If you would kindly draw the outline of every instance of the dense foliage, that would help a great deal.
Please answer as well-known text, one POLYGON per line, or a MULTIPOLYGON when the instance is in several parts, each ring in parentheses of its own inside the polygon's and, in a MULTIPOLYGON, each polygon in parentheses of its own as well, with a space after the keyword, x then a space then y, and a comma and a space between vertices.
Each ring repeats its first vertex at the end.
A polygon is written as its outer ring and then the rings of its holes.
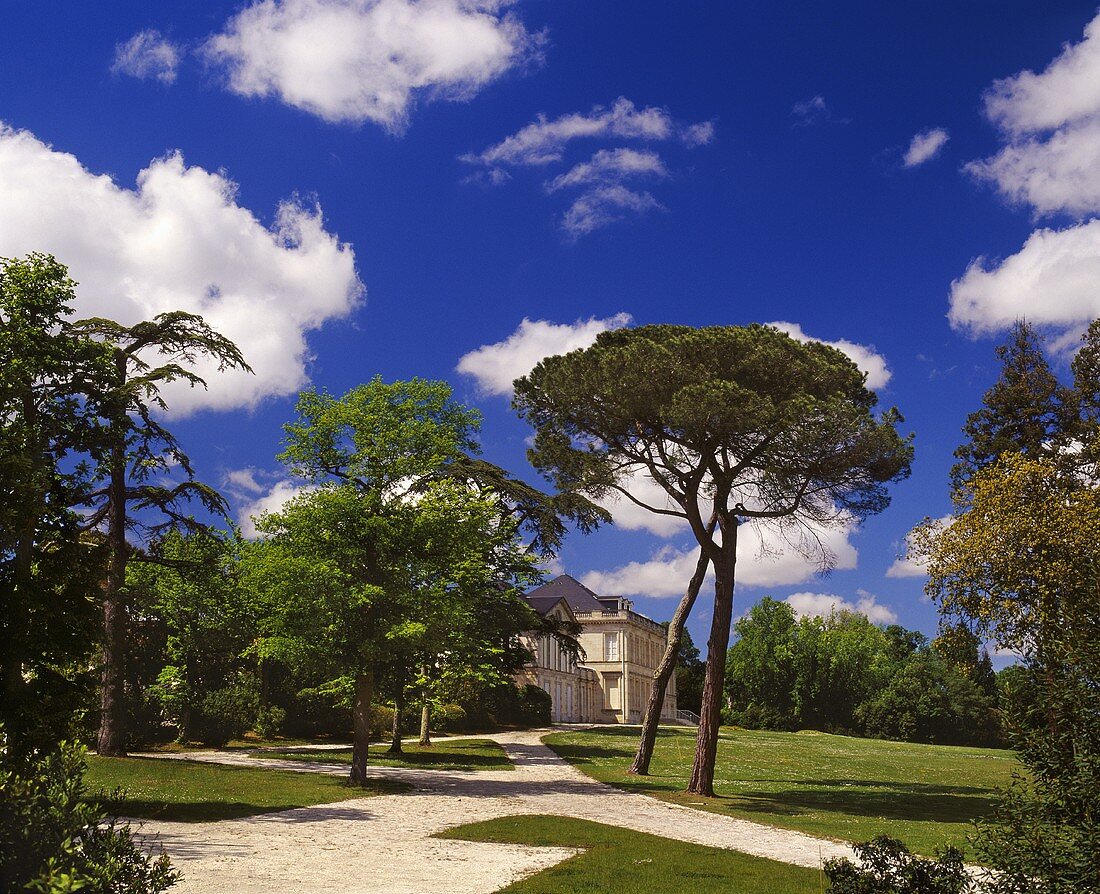
POLYGON ((1022 322, 1000 354, 1003 361, 1001 378, 987 394, 983 408, 971 416, 956 472, 955 517, 946 529, 927 525, 917 538, 917 547, 929 564, 928 592, 950 622, 966 625, 977 635, 1021 655, 1023 665, 1004 681, 1003 713, 1010 738, 1026 770, 1003 795, 995 817, 980 825, 974 842, 982 858, 993 870, 986 887, 996 894, 1081 894, 1100 891, 1100 823, 1096 794, 1100 789, 1100 490, 1096 464, 1100 447, 1100 320, 1092 323, 1072 364, 1072 386, 1058 384, 1042 354, 1042 339, 1022 322))
POLYGON ((913 856, 902 842, 885 836, 878 836, 871 841, 853 846, 860 862, 856 863, 846 859, 829 859, 823 867, 830 882, 829 894, 962 894, 972 890, 971 880, 964 866, 962 853, 954 848, 949 848, 935 860, 913 856))
POLYGON ((66 742, 48 753, 19 757, 11 754, 0 730, 0 891, 26 890, 46 894, 80 891, 92 894, 156 894, 169 888, 178 878, 165 855, 149 857, 128 827, 107 819, 99 806, 89 802, 84 780, 84 749, 66 742))
POLYGON ((835 612, 826 617, 798 617, 788 603, 765 598, 734 626, 737 640, 730 650, 727 665, 727 720, 744 727, 783 730, 813 729, 919 742, 986 745, 997 742, 996 690, 989 658, 975 639, 954 631, 930 643, 922 634, 894 625, 884 628, 872 624, 862 613, 835 612))

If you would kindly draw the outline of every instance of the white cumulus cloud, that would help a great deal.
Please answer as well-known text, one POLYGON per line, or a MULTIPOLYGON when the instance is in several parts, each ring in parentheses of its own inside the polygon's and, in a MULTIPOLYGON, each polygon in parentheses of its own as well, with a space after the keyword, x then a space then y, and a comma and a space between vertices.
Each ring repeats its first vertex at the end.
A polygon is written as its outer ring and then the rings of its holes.
POLYGON ((523 319, 516 331, 503 341, 482 346, 460 358, 457 368, 459 372, 474 378, 482 394, 506 396, 511 395, 514 380, 530 372, 543 358, 566 353, 590 346, 601 332, 626 326, 631 322, 630 314, 620 313, 608 318, 591 318, 568 324, 559 324, 544 320, 523 319))
POLYGON ((897 613, 888 606, 878 602, 876 596, 864 590, 857 590, 857 599, 853 602, 833 594, 802 592, 792 594, 783 601, 790 605, 798 617, 827 617, 833 612, 846 611, 865 615, 873 624, 890 624, 897 621, 897 613))
MULTIPOLYGON (((922 577, 926 575, 927 571, 925 563, 912 555, 911 538, 911 533, 905 537, 904 553, 895 559, 886 572, 886 578, 899 578, 922 577)), ((953 515, 946 515, 933 522, 941 529, 946 529, 954 520, 953 515)))
POLYGON ((766 324, 779 330, 800 342, 818 342, 835 348, 850 358, 866 375, 866 386, 873 390, 884 388, 892 377, 885 358, 871 347, 863 345, 844 339, 833 341, 814 338, 806 334, 799 324, 785 321, 777 321, 766 324))
POLYGON ((1001 129, 1006 144, 992 157, 970 163, 966 169, 978 179, 992 184, 1010 201, 1032 207, 1036 215, 1069 214, 1079 221, 1066 229, 1036 229, 1018 252, 1002 260, 975 259, 951 288, 949 317, 955 326, 977 334, 1005 329, 1023 315, 1032 322, 1063 328, 1063 342, 1100 313, 1100 296, 1095 285, 1100 267, 1100 225, 1095 218, 1100 212, 1100 13, 1086 27, 1083 41, 1067 45, 1042 73, 1025 71, 996 82, 985 95, 986 116, 1001 129))
POLYGON ((1016 320, 1025 317, 1034 324, 1060 327, 1068 333, 1100 315, 1100 219, 1064 229, 1039 229, 1031 234, 1020 251, 1000 261, 991 262, 981 257, 974 260, 962 276, 951 284, 949 319, 954 326, 978 334, 988 334, 1010 328, 1016 320))
POLYGON ((361 300, 362 286, 356 272, 354 251, 325 229, 320 210, 289 199, 278 207, 272 227, 264 226, 251 211, 237 204, 235 184, 223 174, 187 166, 177 152, 155 160, 138 174, 136 189, 119 186, 110 176, 89 172, 73 155, 57 151, 30 133, 0 126, 0 256, 18 256, 34 251, 49 252, 68 265, 77 287, 77 316, 104 316, 129 325, 163 312, 179 310, 200 314, 212 327, 235 342, 256 373, 218 372, 213 365, 199 362, 195 369, 208 380, 209 391, 169 385, 166 393, 173 412, 183 413, 200 408, 226 409, 253 406, 265 397, 292 394, 306 383, 307 332, 349 314, 361 300))
POLYGON ((916 134, 912 139, 903 157, 903 165, 907 168, 917 167, 933 159, 938 155, 949 140, 949 133, 944 128, 933 128, 916 134))
POLYGON ((416 98, 466 100, 508 71, 533 58, 541 41, 511 12, 509 0, 258 0, 245 6, 203 48, 209 62, 224 72, 229 90, 246 97, 276 97, 284 103, 335 123, 373 122, 395 133, 403 129, 416 98))
POLYGON ((1038 214, 1053 214, 1063 212, 1077 216, 1085 216, 1100 209, 1100 115, 1090 119, 1066 125, 1047 137, 1033 136, 1014 140, 992 157, 968 163, 966 170, 978 179, 993 184, 1014 204, 1031 206, 1038 214))
POLYGON ((1052 130, 1066 123, 1094 116, 1100 108, 1100 14, 1085 27, 1083 40, 1075 44, 1067 44, 1060 55, 1041 73, 1027 70, 995 82, 985 96, 986 115, 1005 131, 1014 134, 1052 130))
MULTIPOLYGON (((647 561, 633 561, 607 571, 592 570, 582 577, 582 582, 597 592, 609 595, 672 597, 682 594, 694 570, 698 557, 698 546, 680 549, 670 544, 657 549, 647 561)), ((768 587, 804 583, 820 573, 820 564, 791 546, 775 528, 762 525, 745 525, 740 530, 737 548, 737 587, 768 587)), ((858 554, 850 539, 853 529, 850 525, 836 528, 816 530, 814 534, 835 558, 834 569, 847 570, 857 567, 858 554)))
POLYGON ((314 489, 310 486, 295 483, 288 480, 278 480, 268 489, 253 499, 245 501, 238 512, 237 519, 244 537, 254 539, 259 536, 255 523, 263 514, 279 512, 288 502, 314 489))
POLYGON ((123 74, 142 79, 155 79, 165 84, 171 84, 176 80, 181 54, 180 49, 155 29, 147 29, 134 34, 127 42, 116 45, 114 59, 110 70, 116 74, 123 74))

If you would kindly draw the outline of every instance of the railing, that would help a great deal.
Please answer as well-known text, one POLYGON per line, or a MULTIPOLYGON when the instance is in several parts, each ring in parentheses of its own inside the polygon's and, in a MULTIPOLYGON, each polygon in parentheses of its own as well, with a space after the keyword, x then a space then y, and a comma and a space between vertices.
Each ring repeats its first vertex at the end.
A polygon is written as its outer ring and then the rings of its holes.
POLYGON ((676 721, 693 726, 698 726, 700 720, 699 716, 693 712, 685 710, 677 710, 676 715, 676 721))

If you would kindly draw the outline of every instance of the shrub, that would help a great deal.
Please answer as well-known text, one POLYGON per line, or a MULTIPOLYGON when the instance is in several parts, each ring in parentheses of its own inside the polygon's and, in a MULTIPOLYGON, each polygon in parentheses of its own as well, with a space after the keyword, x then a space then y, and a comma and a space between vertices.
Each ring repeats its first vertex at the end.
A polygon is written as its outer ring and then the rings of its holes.
POLYGON ((249 687, 238 685, 216 690, 209 693, 202 699, 199 719, 196 725, 196 736, 200 742, 217 747, 225 746, 232 738, 238 738, 253 726, 258 710, 258 699, 255 692, 249 687))
POLYGON ((829 891, 833 894, 961 894, 973 890, 971 880, 964 867, 961 851, 949 847, 935 861, 913 856, 902 842, 885 836, 877 836, 869 842, 853 846, 860 860, 858 865, 846 859, 832 859, 825 862, 824 871, 831 884, 829 891))
POLYGON ((145 854, 127 826, 106 820, 98 804, 88 803, 84 779, 85 749, 65 742, 48 755, 37 754, 18 762, 9 755, 5 739, 0 731, 0 891, 26 890, 50 894, 80 890, 89 894, 156 894, 169 888, 179 878, 165 854, 155 858, 145 854))
POLYGON ((371 739, 378 739, 388 738, 392 734, 392 730, 395 712, 393 708, 380 704, 371 704, 371 739))
POLYGON ((433 723, 439 729, 449 732, 459 731, 466 728, 467 712, 458 704, 447 704, 439 707, 432 715, 433 723))
POLYGON ((520 689, 519 708, 519 720, 522 725, 541 726, 549 725, 551 721, 552 700, 550 695, 543 689, 532 684, 526 684, 520 689))
POLYGON ((281 707, 270 705, 259 709, 254 726, 255 733, 264 738, 269 738, 279 735, 286 720, 286 711, 281 707))

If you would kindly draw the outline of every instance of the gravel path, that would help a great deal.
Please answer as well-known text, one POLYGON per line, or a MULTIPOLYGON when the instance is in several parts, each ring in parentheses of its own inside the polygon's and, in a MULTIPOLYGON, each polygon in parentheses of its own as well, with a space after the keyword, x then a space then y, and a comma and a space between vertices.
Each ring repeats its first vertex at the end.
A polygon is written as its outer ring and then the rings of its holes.
MULTIPOLYGON (((837 842, 666 803, 646 796, 627 793, 588 778, 555 755, 540 739, 544 732, 511 732, 484 736, 500 742, 516 765, 516 770, 466 772, 375 767, 371 775, 411 782, 412 791, 212 823, 142 822, 142 834, 157 836, 185 878, 172 892, 198 894, 258 891, 274 894, 487 894, 572 856, 573 850, 435 839, 431 835, 458 825, 508 815, 545 814, 582 818, 675 839, 724 848, 813 868, 831 856, 851 856, 850 848, 837 842)), ((266 759, 208 752, 164 757, 345 775, 347 765, 266 759)))

